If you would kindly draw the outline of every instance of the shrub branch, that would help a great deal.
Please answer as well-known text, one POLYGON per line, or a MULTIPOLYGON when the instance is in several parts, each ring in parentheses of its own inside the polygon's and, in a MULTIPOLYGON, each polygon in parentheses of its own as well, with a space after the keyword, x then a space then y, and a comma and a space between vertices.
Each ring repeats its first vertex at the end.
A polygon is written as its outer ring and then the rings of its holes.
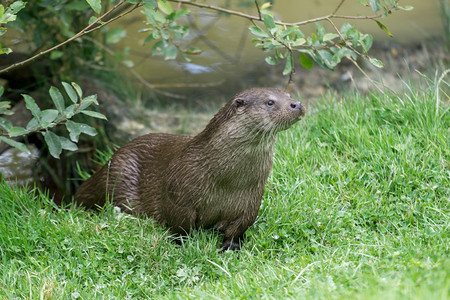
POLYGON ((135 9, 137 5, 130 10, 107 21, 103 22, 101 21, 126 2, 126 0, 122 0, 94 21, 72 37, 46 50, 42 51, 35 55, 29 58, 17 63, 11 65, 7 67, 0 70, 0 74, 10 71, 10 70, 28 63, 48 53, 53 51, 70 42, 84 35, 100 28, 130 12, 135 9), (95 25, 99 25, 95 27, 95 25))
MULTIPOLYGON (((7 72, 15 68, 26 64, 35 60, 40 57, 49 53, 72 41, 100 28, 130 13, 143 4, 136 4, 130 9, 106 21, 102 21, 113 12, 127 2, 127 0, 122 0, 94 21, 72 37, 46 50, 40 52, 29 58, 4 68, 0 70, 0 74, 7 72)), ((331 19, 369 20, 381 18, 382 14, 377 14, 369 16, 336 15, 337 12, 345 1, 346 0, 341 0, 333 12, 325 16, 314 18, 308 20, 290 23, 292 22, 275 21, 275 24, 286 26, 299 26, 322 21, 327 21, 332 23, 331 19)), ((256 1, 255 1, 258 12, 258 16, 253 15, 234 10, 212 5, 189 1, 190 0, 166 0, 175 3, 182 4, 225 13, 245 18, 253 22, 256 21, 263 22, 262 14, 256 1)))

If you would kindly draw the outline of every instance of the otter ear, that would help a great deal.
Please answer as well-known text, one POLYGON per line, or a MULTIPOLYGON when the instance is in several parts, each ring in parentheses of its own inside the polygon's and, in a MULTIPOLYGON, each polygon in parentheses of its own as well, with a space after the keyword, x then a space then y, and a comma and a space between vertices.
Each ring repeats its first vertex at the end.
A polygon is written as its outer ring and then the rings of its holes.
POLYGON ((244 98, 235 98, 234 101, 234 106, 235 108, 239 108, 246 105, 248 102, 248 100, 244 98))

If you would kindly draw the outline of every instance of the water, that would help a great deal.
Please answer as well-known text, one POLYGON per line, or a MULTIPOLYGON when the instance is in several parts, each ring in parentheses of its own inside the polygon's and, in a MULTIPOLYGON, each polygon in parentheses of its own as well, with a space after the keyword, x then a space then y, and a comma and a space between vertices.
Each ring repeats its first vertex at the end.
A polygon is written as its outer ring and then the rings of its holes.
POLYGON ((39 156, 39 150, 33 145, 29 145, 28 148, 32 154, 25 153, 15 148, 9 148, 0 154, 0 172, 7 182, 12 182, 19 185, 25 185, 33 181, 33 169, 35 169, 36 163, 39 156))
MULTIPOLYGON (((136 64, 135 70, 147 80, 153 84, 163 83, 166 87, 169 83, 177 84, 182 83, 186 85, 200 83, 212 83, 244 73, 253 65, 264 63, 265 54, 251 43, 252 36, 247 30, 252 24, 249 20, 233 16, 216 15, 213 11, 189 6, 184 6, 192 10, 192 17, 184 19, 187 25, 191 24, 191 33, 185 42, 191 46, 196 46, 206 50, 200 55, 192 57, 192 65, 187 65, 181 58, 176 61, 168 63, 159 57, 152 57, 150 53, 151 44, 143 45, 147 33, 138 33, 138 30, 145 27, 145 18, 138 10, 115 23, 127 29, 127 37, 120 43, 120 47, 127 46, 134 50, 130 57, 136 64)), ((373 34, 375 42, 394 43, 402 45, 419 43, 434 36, 443 36, 443 31, 439 8, 436 1, 428 0, 401 1, 401 5, 405 6, 409 5, 415 8, 411 11, 399 11, 380 21, 388 27, 394 37, 390 37, 373 21, 368 20, 360 21, 349 21, 363 32, 373 34)), ((273 7, 276 18, 287 22, 300 21, 326 15, 333 11, 341 0, 320 0, 298 1, 276 0, 273 7)), ((338 12, 341 15, 373 15, 372 9, 361 6, 356 0, 346 0, 338 12)), ((247 8, 239 7, 230 8, 252 15, 258 15, 254 5, 247 8)), ((307 25, 300 28, 303 32, 315 30, 315 25, 307 25)), ((208 4, 219 6, 223 5, 223 1, 208 1, 208 4)), ((338 27, 349 20, 335 19, 338 27)))

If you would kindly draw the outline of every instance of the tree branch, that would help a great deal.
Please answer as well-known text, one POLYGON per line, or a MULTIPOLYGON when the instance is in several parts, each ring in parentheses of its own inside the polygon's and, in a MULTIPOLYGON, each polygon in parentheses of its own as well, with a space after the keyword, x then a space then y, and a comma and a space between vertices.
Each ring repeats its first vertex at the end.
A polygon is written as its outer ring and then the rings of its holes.
MULTIPOLYGON (((202 3, 194 2, 187 0, 166 0, 168 1, 197 7, 207 9, 213 10, 245 18, 254 21, 262 21, 262 19, 258 16, 248 14, 237 11, 216 6, 202 3)), ((275 23, 279 25, 292 26, 299 26, 317 22, 326 20, 330 18, 356 19, 376 19, 381 17, 380 14, 369 16, 355 16, 335 15, 334 13, 338 10, 345 0, 342 0, 341 2, 332 14, 303 21, 293 23, 289 22, 275 21, 275 23)))
POLYGON ((257 1, 258 0, 255 0, 255 5, 257 9, 258 13, 259 19, 262 20, 262 16, 259 5, 257 1))
POLYGON ((340 8, 343 4, 345 1, 346 0, 341 0, 341 1, 333 12, 332 15, 335 15, 340 8))
MULTIPOLYGON (((33 61, 38 58, 57 49, 62 46, 67 44, 74 40, 100 28, 120 18, 136 9, 138 7, 142 6, 142 4, 136 4, 129 10, 106 21, 101 21, 106 17, 125 3, 126 3, 126 0, 121 0, 118 3, 93 22, 72 37, 46 50, 42 51, 27 59, 4 68, 0 70, 0 74, 33 61)), ((378 14, 370 16, 356 16, 334 15, 336 13, 345 1, 346 0, 341 0, 341 1, 333 12, 328 15, 294 23, 278 21, 275 21, 276 24, 286 26, 300 26, 321 21, 329 21, 334 18, 339 19, 365 20, 376 19, 382 16, 378 14)), ((262 16, 256 1, 255 2, 257 6, 259 16, 256 16, 229 9, 224 8, 212 5, 194 2, 187 0, 166 0, 171 2, 193 6, 205 9, 208 9, 233 15, 248 19, 253 22, 258 21, 262 22, 262 16)))
MULTIPOLYGON (((0 74, 8 71, 19 66, 26 64, 50 52, 55 50, 60 47, 94 30, 96 30, 104 26, 114 20, 118 18, 119 16, 116 17, 103 23, 100 23, 103 19, 120 6, 125 3, 126 0, 122 0, 106 12, 95 21, 87 26, 82 30, 76 34, 72 37, 46 50, 42 51, 35 55, 27 59, 9 66, 0 70, 0 74), (92 29, 92 27, 97 24, 99 24, 98 26, 92 29)), ((134 10, 137 6, 135 6, 130 10, 134 10)))

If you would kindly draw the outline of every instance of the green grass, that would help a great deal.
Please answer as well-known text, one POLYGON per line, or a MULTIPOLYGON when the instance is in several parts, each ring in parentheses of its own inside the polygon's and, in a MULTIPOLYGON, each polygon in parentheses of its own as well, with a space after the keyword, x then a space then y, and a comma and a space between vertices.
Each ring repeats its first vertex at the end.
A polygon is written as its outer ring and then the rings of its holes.
POLYGON ((0 182, 0 299, 26 298, 81 299, 135 298, 276 299, 448 299, 450 283, 449 233, 450 163, 449 137, 450 119, 448 106, 442 105, 436 116, 434 88, 416 90, 410 87, 408 91, 393 95, 351 96, 320 101, 303 122, 279 135, 272 174, 269 179, 258 219, 248 231, 242 251, 221 253, 217 249, 222 236, 212 231, 197 231, 180 247, 171 241, 167 230, 149 219, 139 219, 119 213, 109 206, 100 212, 89 212, 71 207, 58 208, 42 193, 9 187, 5 181, 0 182))

